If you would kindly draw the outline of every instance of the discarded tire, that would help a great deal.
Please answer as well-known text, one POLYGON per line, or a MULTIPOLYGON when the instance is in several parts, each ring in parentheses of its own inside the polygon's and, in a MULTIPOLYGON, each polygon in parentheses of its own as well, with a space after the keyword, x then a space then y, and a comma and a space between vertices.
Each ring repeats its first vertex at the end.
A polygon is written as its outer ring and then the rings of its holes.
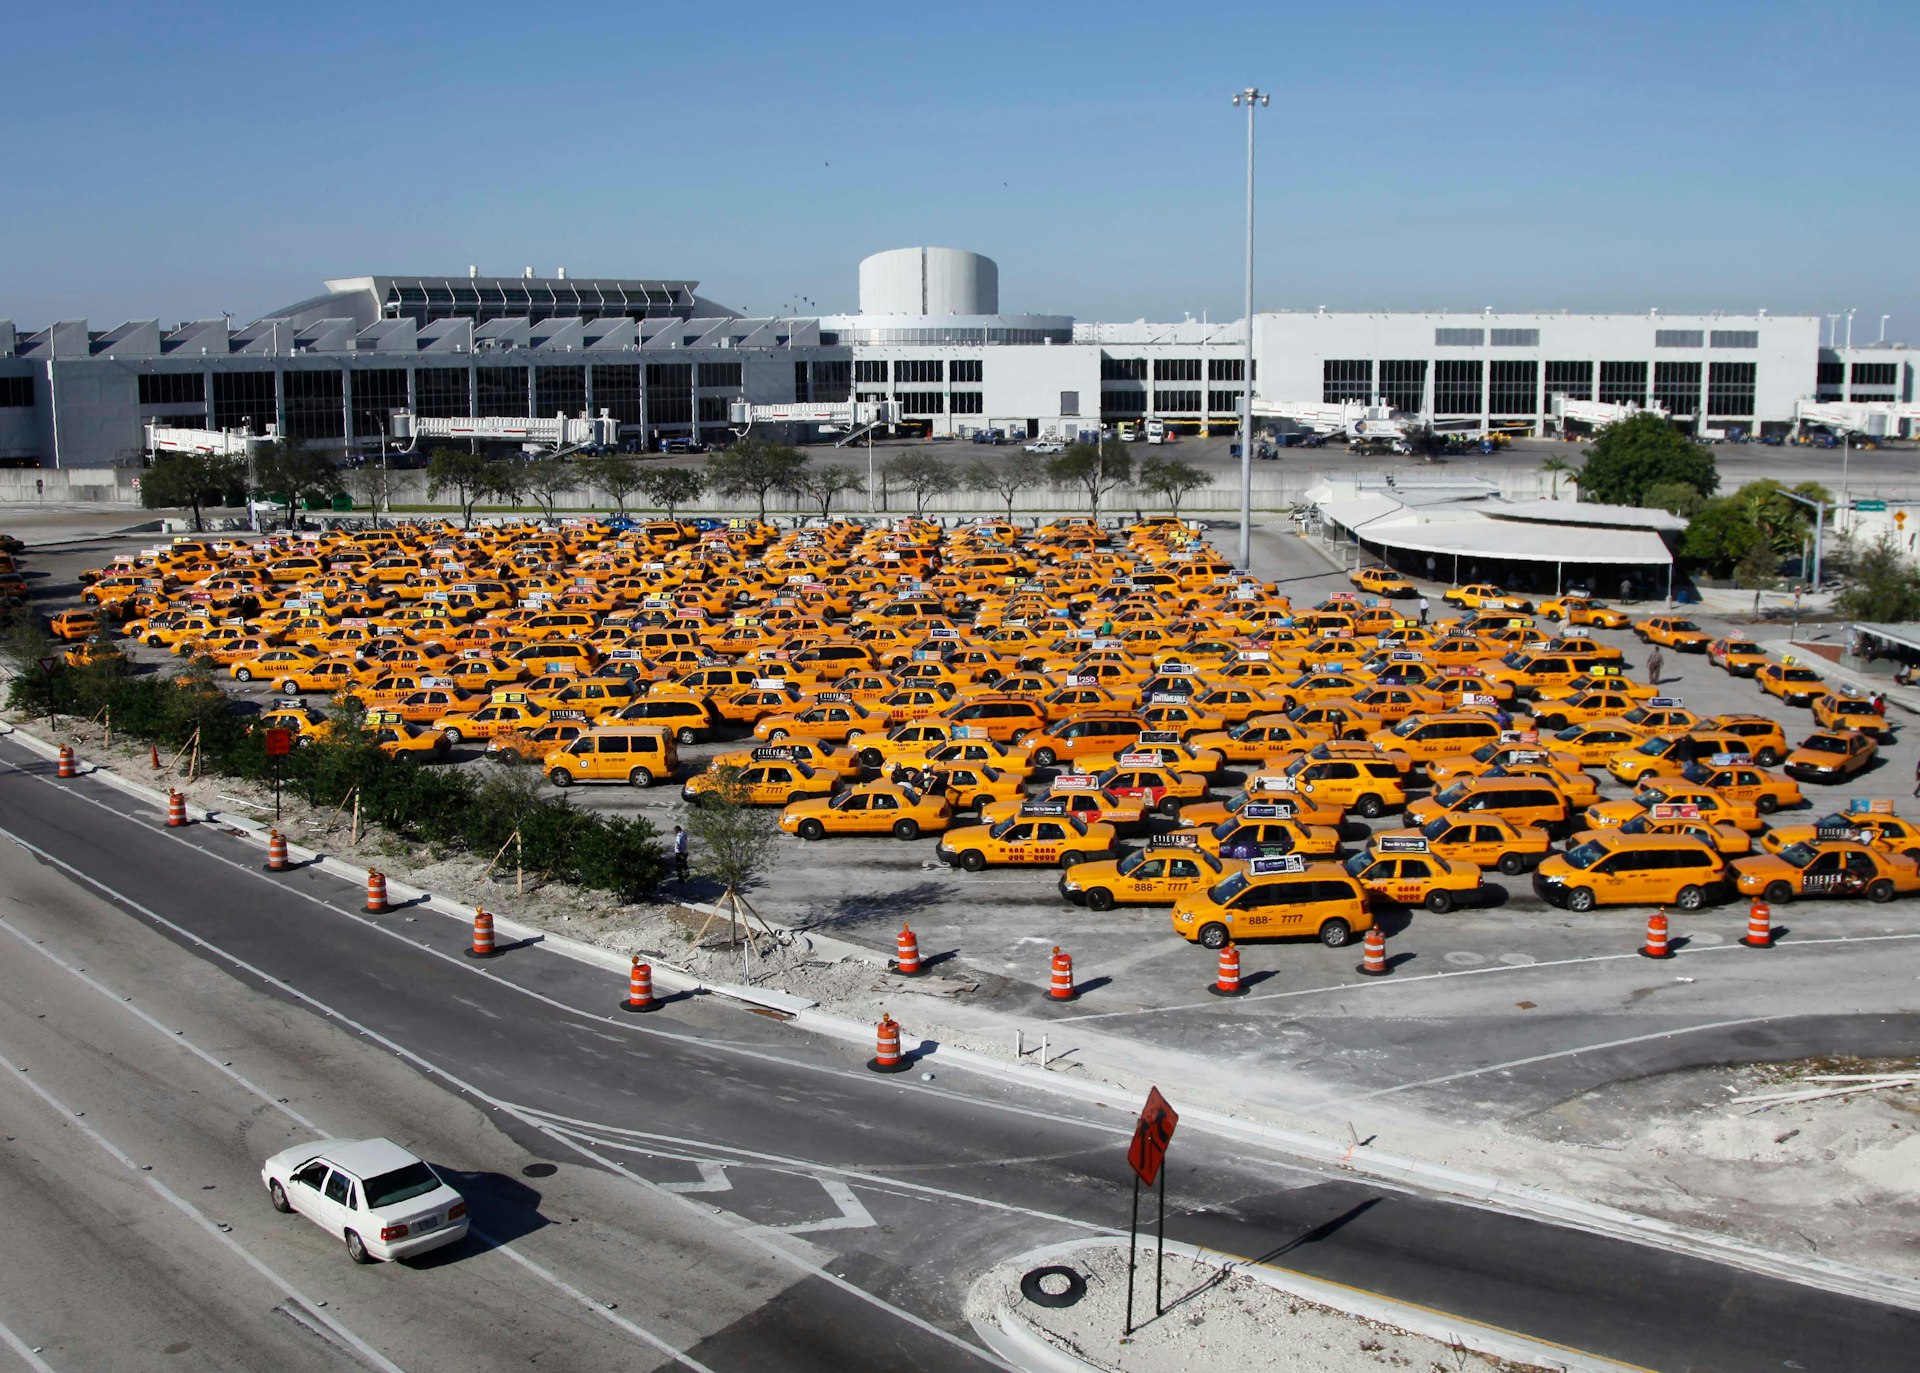
POLYGON ((1076 1270, 1065 1266, 1053 1265, 1035 1268, 1022 1276, 1020 1283, 1021 1293, 1028 1302, 1042 1307, 1061 1308, 1073 1306, 1085 1296, 1088 1287, 1085 1280, 1076 1270))

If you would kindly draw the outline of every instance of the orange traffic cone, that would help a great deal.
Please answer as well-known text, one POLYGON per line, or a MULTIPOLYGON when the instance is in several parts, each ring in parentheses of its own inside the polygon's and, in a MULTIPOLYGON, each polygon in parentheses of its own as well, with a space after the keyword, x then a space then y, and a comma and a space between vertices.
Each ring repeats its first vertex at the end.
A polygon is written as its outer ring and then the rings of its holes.
POLYGON ((1638 950, 1640 956, 1652 959, 1667 959, 1674 956, 1668 941, 1668 921, 1662 909, 1649 916, 1646 944, 1638 950))
POLYGON ((383 874, 369 867, 367 874, 365 904, 364 909, 369 913, 381 914, 389 911, 386 879, 383 874))
POLYGON ((287 844, 285 839, 276 828, 269 831, 268 854, 265 870, 272 872, 284 872, 291 869, 287 844))
POLYGON ((634 1013, 644 1013, 657 1010, 660 1004, 653 996, 651 966, 636 956, 632 959, 628 997, 621 1005, 622 1010, 634 1013))
POLYGON ((1056 946, 1052 950, 1049 997, 1057 1001, 1073 1001, 1076 997, 1071 956, 1056 946))
POLYGON ((920 958, 916 935, 904 922, 897 938, 897 955, 893 970, 899 975, 907 977, 918 977, 926 972, 920 958))
POLYGON ((157 745, 150 745, 150 762, 152 770, 157 771, 162 770, 162 764, 157 749, 157 745))
POLYGON ((62 779, 71 779, 77 777, 77 763, 75 753, 71 745, 61 744, 58 751, 56 776, 62 779))
POLYGON ((1747 933, 1739 942, 1750 948, 1767 949, 1774 947, 1774 934, 1770 922, 1770 906, 1764 901, 1757 898, 1751 903, 1747 933))
POLYGON ((1386 959, 1384 933, 1377 925, 1367 931, 1364 942, 1364 955, 1362 964, 1358 965, 1357 971, 1366 976, 1386 976, 1390 971, 1386 959))
POLYGON ((494 941, 493 916, 482 909, 476 909, 473 925, 471 946, 465 951, 467 956, 474 959, 486 959, 494 957, 497 952, 494 941))
POLYGON ((1207 988, 1210 994, 1222 997, 1235 997, 1247 994, 1247 989, 1242 983, 1240 954, 1237 946, 1230 942, 1220 949, 1216 982, 1207 988))
POLYGON ((908 1070, 910 1064, 902 1053, 899 1026, 888 1014, 884 1013, 877 1027, 876 1056, 865 1065, 872 1071, 882 1073, 896 1073, 908 1070))
POLYGON ((185 827, 190 823, 184 794, 170 788, 168 795, 167 826, 172 827, 185 827))

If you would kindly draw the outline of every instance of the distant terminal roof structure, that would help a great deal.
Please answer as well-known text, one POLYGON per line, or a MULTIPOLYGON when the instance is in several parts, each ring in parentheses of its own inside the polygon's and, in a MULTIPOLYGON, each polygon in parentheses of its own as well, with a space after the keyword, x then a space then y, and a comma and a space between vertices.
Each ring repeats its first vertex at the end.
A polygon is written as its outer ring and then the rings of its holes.
POLYGON ((521 319, 536 323, 555 318, 604 319, 640 319, 730 316, 739 313, 697 296, 697 281, 678 279, 620 279, 552 277, 536 278, 529 273, 519 277, 372 275, 327 280, 325 293, 270 312, 262 318, 305 323, 324 318, 349 318, 362 328, 382 319, 411 319, 417 326, 440 320, 462 319, 484 322, 500 319, 521 319))

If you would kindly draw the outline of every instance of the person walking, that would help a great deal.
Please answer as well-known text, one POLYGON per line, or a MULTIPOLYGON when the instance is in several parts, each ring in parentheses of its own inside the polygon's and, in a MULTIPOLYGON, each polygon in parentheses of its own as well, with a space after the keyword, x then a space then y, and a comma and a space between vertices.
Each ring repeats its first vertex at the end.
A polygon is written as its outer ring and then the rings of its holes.
POLYGON ((1917 761, 1915 771, 1915 788, 1913 794, 1916 797, 1920 797, 1920 761, 1917 761))
POLYGON ((1650 685, 1658 686, 1664 664, 1663 658, 1657 646, 1648 654, 1647 663, 1650 685))
POLYGON ((1423 593, 1418 600, 1418 606, 1419 624, 1424 627, 1429 623, 1430 604, 1428 599, 1423 593))
POLYGON ((676 871, 677 882, 684 887, 688 879, 689 836, 682 825, 676 825, 673 832, 671 848, 676 871))

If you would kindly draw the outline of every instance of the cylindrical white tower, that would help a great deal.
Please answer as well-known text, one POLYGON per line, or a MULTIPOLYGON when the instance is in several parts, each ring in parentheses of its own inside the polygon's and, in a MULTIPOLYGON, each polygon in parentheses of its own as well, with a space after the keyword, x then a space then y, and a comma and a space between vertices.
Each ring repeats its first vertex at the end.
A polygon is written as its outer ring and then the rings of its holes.
POLYGON ((993 315, 998 313, 998 269, 993 259, 964 250, 936 247, 915 247, 880 252, 863 260, 858 271, 861 314, 925 316, 932 315, 993 315))

